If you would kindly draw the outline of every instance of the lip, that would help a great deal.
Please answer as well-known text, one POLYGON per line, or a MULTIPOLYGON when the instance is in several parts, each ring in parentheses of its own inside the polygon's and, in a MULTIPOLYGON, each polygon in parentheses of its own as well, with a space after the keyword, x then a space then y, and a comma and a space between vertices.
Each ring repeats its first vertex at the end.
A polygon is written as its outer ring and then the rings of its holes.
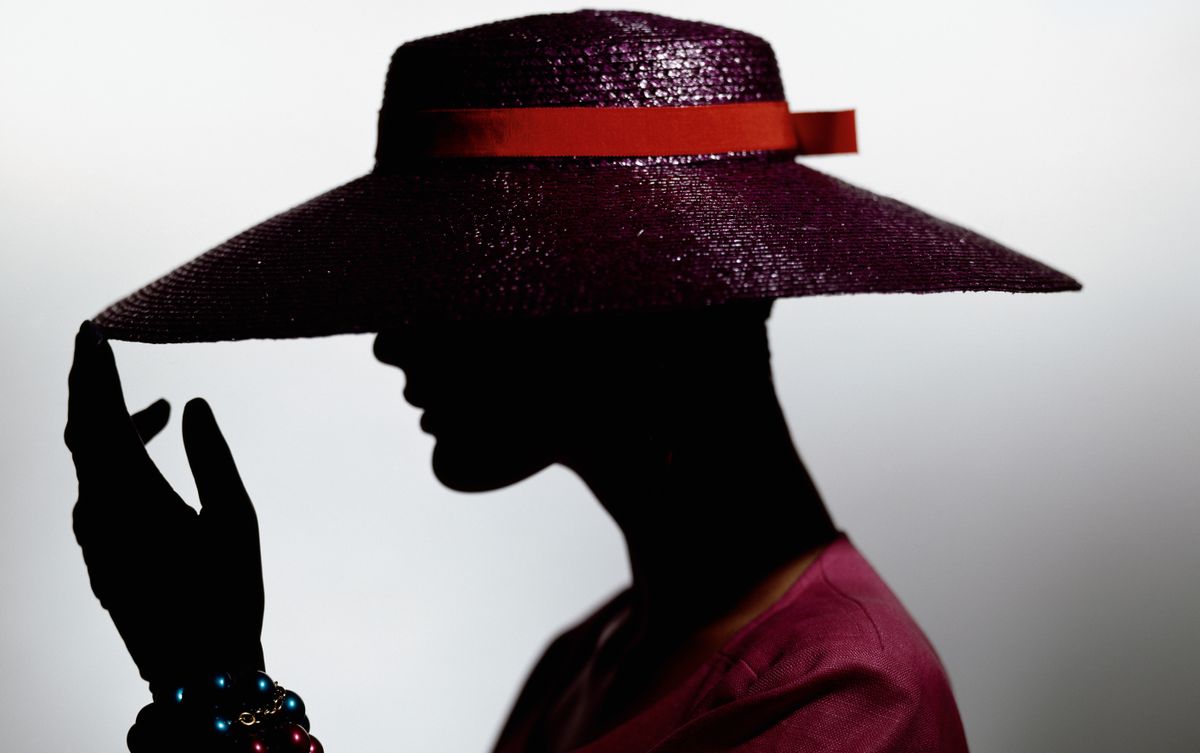
POLYGON ((415 393, 407 387, 403 391, 403 396, 408 403, 413 406, 419 408, 424 408, 425 405, 419 392, 415 393))

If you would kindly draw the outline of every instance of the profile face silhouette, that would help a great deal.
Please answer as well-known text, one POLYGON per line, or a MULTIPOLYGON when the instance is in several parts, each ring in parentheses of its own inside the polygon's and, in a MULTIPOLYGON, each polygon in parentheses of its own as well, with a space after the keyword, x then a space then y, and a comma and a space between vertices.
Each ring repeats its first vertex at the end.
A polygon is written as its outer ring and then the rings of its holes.
POLYGON ((515 484, 558 461, 570 465, 581 453, 618 452, 621 444, 643 440, 651 427, 682 424, 697 407, 694 401, 715 384, 730 384, 733 372, 760 371, 766 365, 764 322, 770 312, 771 300, 694 309, 418 323, 378 333, 373 353, 382 362, 402 368, 407 378, 403 397, 423 411, 421 427, 436 438, 432 461, 434 475, 447 487, 462 491, 485 491, 515 484))
POLYGON ((554 361, 538 349, 554 347, 534 324, 504 324, 489 322, 461 321, 415 325, 378 334, 373 349, 378 360, 401 368, 407 377, 403 395, 413 406, 424 410, 420 426, 437 439, 433 452, 433 471, 443 485, 461 491, 484 491, 509 485, 531 476, 555 461, 549 449, 553 444, 557 428, 546 410, 555 400, 542 390, 552 387, 555 375, 544 370, 554 361))

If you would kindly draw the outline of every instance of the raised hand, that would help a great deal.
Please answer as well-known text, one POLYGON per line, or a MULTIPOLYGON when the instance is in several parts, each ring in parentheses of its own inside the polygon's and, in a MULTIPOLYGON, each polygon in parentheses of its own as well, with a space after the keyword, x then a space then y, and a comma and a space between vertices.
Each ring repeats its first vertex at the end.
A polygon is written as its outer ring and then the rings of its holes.
POLYGON ((183 414, 184 444, 200 498, 199 514, 170 487, 143 446, 168 423, 169 405, 161 399, 132 417, 127 413, 112 349, 97 327, 86 321, 76 337, 74 361, 69 378, 68 421, 64 437, 75 461, 80 493, 74 509, 74 531, 84 556, 95 595, 110 614, 133 660, 157 697, 196 674, 213 670, 265 669, 260 640, 263 611, 263 589, 257 520, 254 509, 208 404, 199 398, 188 401, 183 414))

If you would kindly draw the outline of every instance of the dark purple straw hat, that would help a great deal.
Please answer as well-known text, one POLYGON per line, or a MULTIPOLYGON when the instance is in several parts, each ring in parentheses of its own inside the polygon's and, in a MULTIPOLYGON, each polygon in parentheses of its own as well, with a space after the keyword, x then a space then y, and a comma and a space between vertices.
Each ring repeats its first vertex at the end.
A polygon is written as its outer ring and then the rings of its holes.
MULTIPOLYGON (((652 120, 657 116, 744 115, 786 105, 774 53, 765 40, 733 29, 644 13, 592 10, 506 20, 413 41, 397 48, 387 75, 373 171, 282 213, 236 236, 106 309, 95 319, 113 338, 154 343, 298 337, 385 330, 412 321, 648 310, 822 294, 963 291, 1049 292, 1081 289, 1074 279, 978 234, 796 163, 797 149, 739 133, 696 150, 697 121, 652 120), (540 138, 600 144, 595 149, 493 150, 515 115, 540 138), (481 126, 461 114, 511 119, 481 126), (612 135, 628 142, 605 153, 612 135)), ((747 127, 734 120, 703 121, 709 131, 747 127)))

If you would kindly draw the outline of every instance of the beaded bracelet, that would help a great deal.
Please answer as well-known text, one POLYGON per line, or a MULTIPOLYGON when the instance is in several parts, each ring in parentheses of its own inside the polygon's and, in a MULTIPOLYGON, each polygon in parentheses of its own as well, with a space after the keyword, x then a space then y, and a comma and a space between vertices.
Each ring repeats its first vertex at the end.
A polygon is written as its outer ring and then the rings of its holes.
POLYGON ((158 753, 162 750, 181 750, 192 747, 202 751, 249 753, 323 753, 323 747, 317 738, 308 733, 309 724, 303 701, 298 694, 282 687, 263 672, 257 671, 242 676, 220 671, 199 682, 177 687, 165 697, 156 697, 154 702, 142 709, 128 735, 127 744, 131 753, 158 753), (176 739, 187 735, 192 745, 176 739))

